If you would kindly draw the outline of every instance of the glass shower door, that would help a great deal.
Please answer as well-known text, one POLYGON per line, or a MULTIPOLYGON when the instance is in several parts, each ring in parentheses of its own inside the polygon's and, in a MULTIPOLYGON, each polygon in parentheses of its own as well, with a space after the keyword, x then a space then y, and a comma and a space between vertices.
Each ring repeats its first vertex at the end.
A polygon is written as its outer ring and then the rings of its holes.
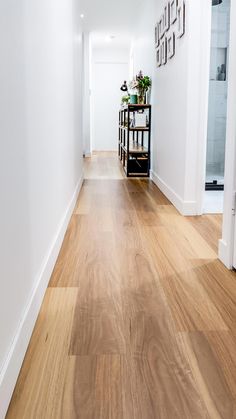
POLYGON ((211 46, 211 57, 210 70, 209 93, 208 126, 206 174, 206 190, 224 190, 225 155, 226 127, 227 105, 227 91, 228 87, 227 78, 227 68, 229 41, 230 17, 230 0, 212 0, 212 23, 211 46))

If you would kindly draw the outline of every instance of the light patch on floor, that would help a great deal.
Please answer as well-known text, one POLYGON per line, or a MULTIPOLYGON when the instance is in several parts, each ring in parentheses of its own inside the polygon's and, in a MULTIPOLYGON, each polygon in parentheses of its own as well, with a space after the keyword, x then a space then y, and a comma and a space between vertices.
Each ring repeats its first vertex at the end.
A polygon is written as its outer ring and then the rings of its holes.
POLYGON ((223 213, 224 197, 224 191, 205 191, 204 198, 204 202, 203 213, 206 214, 219 214, 223 213))

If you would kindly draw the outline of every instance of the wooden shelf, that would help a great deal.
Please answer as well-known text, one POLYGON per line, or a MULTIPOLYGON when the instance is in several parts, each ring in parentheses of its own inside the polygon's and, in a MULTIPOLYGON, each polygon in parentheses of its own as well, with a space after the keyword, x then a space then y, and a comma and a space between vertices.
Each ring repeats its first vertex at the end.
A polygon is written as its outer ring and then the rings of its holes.
MULTIPOLYGON (((139 154, 146 153, 147 155, 148 151, 148 148, 145 147, 140 145, 141 144, 134 144, 132 143, 134 142, 130 143, 129 148, 129 153, 136 153, 134 154, 141 153, 139 154)), ((122 146, 123 150, 127 153, 128 149, 127 151, 127 146, 122 146)))
MULTIPOLYGON (((141 131, 146 132, 150 131, 149 130, 149 127, 136 127, 134 128, 129 128, 130 133, 131 132, 138 131, 143 132, 141 131)), ((128 130, 128 127, 124 126, 121 126, 118 128, 128 130)))
POLYGON ((119 127, 118 150, 120 160, 127 177, 131 176, 134 177, 149 177, 150 167, 151 143, 151 105, 125 105, 119 113, 119 127), (148 126, 138 127, 130 127, 132 119, 132 114, 139 110, 144 110, 148 122, 148 126), (128 143, 129 147, 126 147, 128 143))
POLYGON ((142 109, 150 109, 151 107, 151 105, 147 104, 139 105, 141 104, 127 104, 129 105, 124 105, 121 109, 121 111, 133 109, 139 110, 142 109))

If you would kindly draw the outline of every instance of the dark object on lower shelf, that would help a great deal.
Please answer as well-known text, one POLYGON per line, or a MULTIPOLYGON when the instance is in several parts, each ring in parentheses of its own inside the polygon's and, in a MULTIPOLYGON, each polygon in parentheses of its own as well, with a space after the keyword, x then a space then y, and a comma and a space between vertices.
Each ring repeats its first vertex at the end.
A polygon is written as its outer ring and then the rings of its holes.
POLYGON ((150 167, 151 145, 151 105, 137 105, 131 104, 121 108, 119 115, 119 130, 118 153, 127 177, 149 177, 150 167), (145 126, 135 126, 135 117, 136 113, 142 114, 146 115, 146 122, 145 126))
POLYGON ((218 182, 219 181, 215 180, 212 182, 206 182, 205 186, 205 190, 208 191, 224 191, 224 184, 218 184, 218 182))
POLYGON ((143 174, 145 175, 148 171, 148 158, 140 158, 136 157, 138 158, 133 158, 129 160, 128 159, 127 165, 128 163, 128 171, 130 175, 133 174, 143 174))

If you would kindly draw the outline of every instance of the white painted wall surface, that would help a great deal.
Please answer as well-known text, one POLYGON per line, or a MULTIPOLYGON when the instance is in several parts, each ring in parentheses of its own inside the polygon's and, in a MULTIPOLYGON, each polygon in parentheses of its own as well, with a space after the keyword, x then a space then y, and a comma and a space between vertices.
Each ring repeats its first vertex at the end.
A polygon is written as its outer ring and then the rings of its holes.
POLYGON ((84 31, 83 36, 83 154, 86 156, 90 156, 92 151, 91 146, 91 135, 90 128, 91 122, 90 118, 91 112, 91 97, 90 93, 91 89, 90 83, 91 79, 91 48, 90 33, 84 31))
POLYGON ((1 144, 0 161, 0 195, 1 199, 0 220, 0 284, 0 418, 4 417, 40 306, 79 188, 82 176, 81 101, 81 35, 79 25, 74 16, 79 16, 75 0, 3 0, 0 4, 0 140, 1 144))
POLYGON ((117 150, 118 144, 118 114, 123 93, 120 90, 123 81, 129 79, 129 48, 115 48, 111 46, 99 47, 93 49, 92 58, 92 110, 91 114, 92 134, 92 149, 96 151, 106 151, 117 150))
POLYGON ((152 77, 153 83, 151 102, 153 106, 152 153, 152 175, 154 180, 183 214, 192 215, 198 213, 198 198, 199 166, 204 167, 202 160, 204 155, 199 156, 199 137, 206 136, 207 122, 207 112, 202 116, 202 112, 208 97, 208 91, 206 87, 209 80, 208 73, 207 42, 210 46, 210 23, 209 18, 205 25, 206 16, 210 17, 211 7, 206 1, 186 0, 186 32, 183 38, 177 40, 176 55, 169 61, 167 65, 156 69, 154 41, 154 27, 163 12, 165 1, 157 2, 153 0, 142 15, 138 29, 139 35, 134 39, 132 51, 135 74, 141 69, 152 77), (204 75, 202 71, 203 64, 205 69, 204 75), (203 106, 203 96, 206 100, 203 106))

